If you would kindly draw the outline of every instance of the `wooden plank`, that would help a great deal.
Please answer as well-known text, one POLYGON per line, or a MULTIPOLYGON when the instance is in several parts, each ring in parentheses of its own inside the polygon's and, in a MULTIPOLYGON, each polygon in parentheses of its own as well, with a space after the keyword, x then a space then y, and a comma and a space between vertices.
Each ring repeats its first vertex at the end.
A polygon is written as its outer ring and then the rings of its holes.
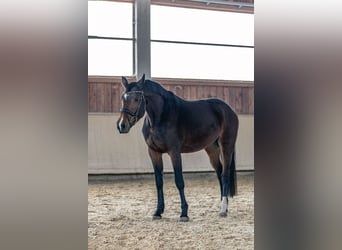
POLYGON ((230 87, 229 90, 229 105, 236 111, 237 111, 236 108, 236 103, 235 96, 236 88, 232 87, 230 87))
POLYGON ((190 100, 190 86, 186 86, 186 84, 183 88, 184 99, 189 100, 190 100))
POLYGON ((89 112, 96 112, 96 84, 94 83, 90 83, 89 86, 89 101, 88 99, 89 107, 89 112))
POLYGON ((197 99, 197 87, 195 86, 191 86, 190 89, 190 100, 194 100, 197 99))
POLYGON ((198 86, 197 89, 197 97, 198 99, 202 99, 206 98, 204 90, 204 86, 198 86))
POLYGON ((112 112, 111 101, 112 97, 111 92, 111 86, 113 85, 109 84, 106 84, 104 88, 104 112, 112 112))
POLYGON ((105 84, 101 83, 97 83, 96 86, 96 112, 104 112, 104 92, 105 84))
POLYGON ((120 106, 121 105, 120 102, 121 89, 119 85, 115 83, 111 84, 111 112, 119 112, 120 106))
POLYGON ((88 112, 90 112, 90 85, 88 82, 88 100, 87 98, 88 102, 88 112))
POLYGON ((242 106, 241 111, 243 114, 248 114, 249 110, 249 88, 243 87, 245 88, 242 88, 241 98, 241 102, 242 106))
POLYGON ((254 114, 254 87, 247 88, 249 89, 249 106, 248 113, 250 114, 254 114))
POLYGON ((203 90, 203 94, 201 98, 206 98, 206 99, 210 97, 210 93, 209 86, 201 86, 201 87, 203 90))
POLYGON ((209 97, 212 98, 216 98, 217 96, 217 87, 215 86, 210 86, 209 89, 209 97))
POLYGON ((230 104, 229 91, 229 87, 227 86, 226 85, 223 89, 223 99, 227 104, 232 105, 230 104))
POLYGON ((235 96, 234 94, 235 101, 235 105, 236 111, 237 113, 241 113, 242 111, 242 88, 235 88, 235 96))
POLYGON ((224 100, 223 94, 224 96, 223 90, 223 86, 218 86, 217 88, 216 86, 216 90, 217 92, 216 97, 222 100, 224 100))

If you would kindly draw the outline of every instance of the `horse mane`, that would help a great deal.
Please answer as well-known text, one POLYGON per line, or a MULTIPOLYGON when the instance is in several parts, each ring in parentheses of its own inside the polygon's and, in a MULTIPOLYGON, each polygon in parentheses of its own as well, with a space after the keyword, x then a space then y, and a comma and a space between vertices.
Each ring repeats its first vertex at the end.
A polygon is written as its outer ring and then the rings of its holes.
POLYGON ((170 91, 166 90, 163 86, 158 83, 151 80, 145 80, 144 87, 144 92, 147 93, 152 93, 161 95, 162 97, 169 98, 175 95, 170 91))

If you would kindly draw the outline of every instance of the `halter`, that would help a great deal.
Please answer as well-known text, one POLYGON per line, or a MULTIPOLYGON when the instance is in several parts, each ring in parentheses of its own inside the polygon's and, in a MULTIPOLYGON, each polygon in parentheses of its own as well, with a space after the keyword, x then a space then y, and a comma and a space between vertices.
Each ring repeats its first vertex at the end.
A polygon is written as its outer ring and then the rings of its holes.
POLYGON ((138 119, 138 113, 140 109, 140 107, 143 101, 144 97, 144 92, 142 91, 130 91, 132 92, 124 93, 128 95, 135 93, 136 94, 140 94, 139 97, 139 102, 136 110, 133 112, 130 110, 125 108, 121 108, 120 111, 121 113, 125 113, 130 115, 133 119, 133 124, 135 124, 138 119))

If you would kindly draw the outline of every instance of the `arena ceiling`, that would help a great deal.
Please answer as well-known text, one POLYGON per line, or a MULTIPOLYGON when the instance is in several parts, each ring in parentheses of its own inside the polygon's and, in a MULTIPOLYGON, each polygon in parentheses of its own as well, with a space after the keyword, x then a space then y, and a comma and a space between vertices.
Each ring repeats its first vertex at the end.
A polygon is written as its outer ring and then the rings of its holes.
MULTIPOLYGON (((151 0, 151 4, 167 6, 181 7, 186 8, 192 8, 205 9, 222 11, 226 11, 242 13, 246 13, 253 14, 254 12, 254 0, 151 0)), ((112 1, 129 2, 134 2, 134 0, 114 0, 112 1)))

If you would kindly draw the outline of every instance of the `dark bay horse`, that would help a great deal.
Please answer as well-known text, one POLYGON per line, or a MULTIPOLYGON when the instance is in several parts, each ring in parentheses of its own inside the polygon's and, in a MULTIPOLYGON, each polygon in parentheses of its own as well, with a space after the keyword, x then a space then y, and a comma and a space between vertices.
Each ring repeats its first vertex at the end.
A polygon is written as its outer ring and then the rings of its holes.
POLYGON ((228 195, 232 197, 236 194, 235 146, 238 130, 238 117, 231 107, 219 99, 207 99, 195 101, 187 101, 166 90, 159 84, 150 80, 145 80, 145 74, 138 82, 128 83, 126 78, 122 76, 122 84, 125 90, 122 96, 122 107, 120 111, 120 116, 117 122, 117 127, 120 133, 128 133, 133 125, 146 114, 142 130, 148 148, 148 152, 153 165, 158 197, 158 204, 152 219, 160 219, 164 209, 163 180, 163 168, 162 153, 169 153, 173 167, 175 182, 180 194, 181 204, 180 221, 188 221, 188 206, 184 193, 184 183, 182 169, 181 153, 189 153, 204 149, 208 155, 212 166, 215 170, 220 184, 221 196, 221 203, 220 216, 227 216, 228 195))

